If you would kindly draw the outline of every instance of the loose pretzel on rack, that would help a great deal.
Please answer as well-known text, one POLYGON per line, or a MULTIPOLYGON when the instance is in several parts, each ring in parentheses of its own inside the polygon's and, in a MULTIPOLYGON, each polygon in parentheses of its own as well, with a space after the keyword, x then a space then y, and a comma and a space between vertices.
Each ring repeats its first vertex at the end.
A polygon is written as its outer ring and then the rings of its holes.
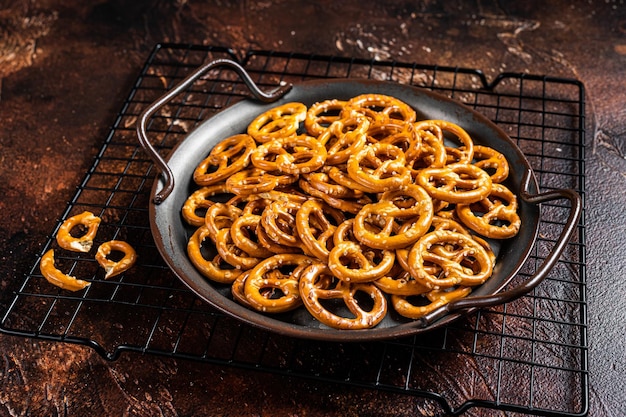
POLYGON ((40 270, 44 278, 50 283, 60 288, 72 291, 78 291, 90 285, 91 283, 66 274, 55 267, 54 249, 49 249, 42 257, 40 261, 40 270))
POLYGON ((99 246, 95 258, 96 260, 105 271, 105 279, 118 275, 132 267, 136 261, 137 255, 133 247, 125 241, 115 240, 110 240, 112 241, 105 242, 99 246), (119 260, 115 260, 109 259, 109 255, 114 252, 119 252, 123 254, 123 257, 119 260))
POLYGON ((93 246, 93 242, 98 230, 101 220, 101 219, 88 211, 86 211, 69 218, 63 222, 58 231, 56 236, 56 240, 60 247, 67 250, 78 252, 89 252, 93 246), (74 237, 71 233, 73 229, 80 225, 86 227, 87 231, 79 237, 74 237))

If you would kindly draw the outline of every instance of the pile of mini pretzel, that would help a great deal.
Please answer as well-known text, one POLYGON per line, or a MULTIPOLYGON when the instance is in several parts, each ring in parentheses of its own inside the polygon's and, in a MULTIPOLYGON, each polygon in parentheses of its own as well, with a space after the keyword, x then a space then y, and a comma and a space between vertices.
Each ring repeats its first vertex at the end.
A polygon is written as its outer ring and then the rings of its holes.
POLYGON ((196 230, 188 241, 187 253, 198 271, 212 281, 231 286, 233 299, 250 308, 265 313, 284 313, 303 306, 318 321, 335 329, 363 329, 377 326, 392 307, 401 316, 415 320, 454 300, 465 296, 492 275, 496 256, 487 241, 515 237, 520 227, 516 197, 503 183, 510 171, 505 157, 493 148, 477 145, 463 128, 445 120, 418 120, 414 109, 399 99, 381 94, 363 94, 348 100, 325 100, 309 106, 295 102, 279 105, 259 115, 248 125, 247 132, 229 137, 218 143, 196 168, 192 179, 198 187, 187 199, 182 209, 183 219, 196 230))

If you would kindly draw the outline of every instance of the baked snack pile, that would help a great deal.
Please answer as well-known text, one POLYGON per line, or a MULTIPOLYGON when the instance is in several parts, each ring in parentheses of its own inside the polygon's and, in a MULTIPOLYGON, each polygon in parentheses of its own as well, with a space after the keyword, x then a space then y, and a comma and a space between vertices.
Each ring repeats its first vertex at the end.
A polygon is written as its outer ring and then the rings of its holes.
POLYGON ((182 206, 182 217, 195 231, 188 241, 188 255, 198 271, 212 281, 231 286, 234 300, 264 313, 280 313, 304 306, 318 321, 336 329, 361 329, 375 327, 391 308, 404 317, 414 320, 457 298, 464 297, 491 276, 496 258, 487 240, 515 237, 520 227, 516 197, 503 183, 509 174, 506 158, 494 149, 475 144, 469 134, 457 124, 442 120, 416 120, 416 111, 399 99, 381 94, 364 94, 348 100, 326 100, 307 107, 301 103, 286 103, 261 114, 249 124, 247 132, 223 139, 197 167, 192 178, 198 187, 182 206))

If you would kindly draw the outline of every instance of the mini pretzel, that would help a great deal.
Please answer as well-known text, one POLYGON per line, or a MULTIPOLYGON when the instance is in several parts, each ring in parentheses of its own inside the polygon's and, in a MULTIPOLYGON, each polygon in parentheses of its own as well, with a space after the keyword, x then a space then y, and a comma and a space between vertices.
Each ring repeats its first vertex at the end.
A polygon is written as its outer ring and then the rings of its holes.
POLYGON ((96 261, 105 269, 105 279, 118 275, 132 267, 136 261, 137 255, 134 249, 126 242, 118 240, 111 240, 100 245, 95 256, 96 261), (113 261, 107 257, 114 251, 123 253, 123 258, 117 261, 113 261))
POLYGON ((309 134, 316 136, 321 136, 332 123, 340 118, 339 115, 347 102, 335 99, 330 99, 321 102, 315 103, 308 108, 304 122, 305 127, 309 134))
POLYGON ((317 262, 308 266, 300 277, 299 290, 306 309, 320 322, 330 327, 338 329, 365 329, 374 327, 385 317, 387 309, 387 301, 383 293, 375 286, 371 284, 359 284, 349 283, 339 280, 334 288, 329 288, 327 278, 331 273, 327 265, 317 262), (347 307, 351 314, 343 314, 339 311, 331 311, 326 307, 331 300, 340 300, 343 306, 347 307), (361 291, 374 304, 368 309, 361 305, 357 296, 361 291))
POLYGON ((64 249, 77 252, 89 252, 93 245, 93 241, 96 235, 101 219, 90 212, 86 211, 82 213, 71 217, 64 221, 57 232, 56 239, 57 243, 64 249), (87 227, 87 231, 79 237, 72 236, 71 232, 77 225, 81 225, 87 227))
MULTIPOLYGON (((415 128, 418 130, 422 130, 432 128, 434 125, 442 135, 442 140, 445 145, 445 139, 453 140, 460 143, 460 146, 456 148, 460 153, 456 153, 457 158, 453 158, 458 162, 465 163, 471 163, 473 156, 473 141, 468 133, 459 125, 443 120, 426 120, 415 123, 415 128)), ((447 146, 447 153, 454 147, 447 146)))
POLYGON ((394 309, 402 316, 412 319, 418 319, 435 310, 457 299, 463 298, 471 293, 471 288, 461 286, 450 291, 432 290, 422 295, 426 300, 427 304, 419 304, 410 302, 413 297, 402 295, 391 295, 391 301, 394 309))
POLYGON ((342 118, 333 122, 317 139, 327 148, 326 165, 335 165, 345 163, 351 155, 363 148, 367 141, 367 137, 366 133, 370 123, 365 117, 359 116, 354 116, 347 118, 342 118))
POLYGON ((205 258, 202 252, 203 243, 209 235, 209 229, 205 226, 200 226, 194 233, 188 241, 187 249, 187 253, 191 261, 201 274, 210 279, 219 283, 227 284, 231 284, 242 271, 235 269, 230 265, 224 262, 220 255, 216 254, 213 258, 209 260, 205 258))
POLYGON ((279 186, 281 182, 281 177, 269 173, 263 170, 253 167, 238 172, 230 176, 226 181, 226 186, 229 191, 240 196, 244 196, 266 192, 273 190, 279 186))
POLYGON ((442 138, 434 134, 429 130, 417 130, 416 128, 415 133, 420 139, 420 148, 411 148, 405 151, 407 162, 412 171, 412 176, 416 177, 420 170, 424 168, 441 168, 445 166, 447 159, 446 149, 442 138))
POLYGON ((50 248, 42 257, 40 261, 40 270, 45 279, 50 283, 60 288, 72 291, 78 291, 90 285, 90 282, 78 279, 76 277, 65 274, 55 267, 54 250, 50 248))
POLYGON ((301 181, 304 180, 309 185, 321 193, 337 198, 358 198, 362 197, 364 193, 362 191, 351 189, 335 181, 329 176, 327 172, 319 171, 303 175, 301 181))
POLYGON ((303 174, 315 171, 323 166, 327 156, 327 152, 323 144, 313 137, 308 135, 303 134, 297 136, 287 137, 271 140, 257 147, 251 155, 251 161, 253 165, 260 169, 267 171, 277 171, 288 174, 303 174))
POLYGON ((212 240, 215 241, 220 230, 226 228, 230 228, 235 220, 240 217, 242 210, 235 206, 222 203, 214 203, 207 211, 205 218, 205 225, 208 233, 212 240))
POLYGON ((259 243, 258 238, 257 231, 259 227, 261 216, 256 214, 248 213, 253 205, 245 207, 241 216, 236 219, 233 223, 230 230, 230 236, 236 246, 253 257, 262 258, 266 258, 272 255, 273 253, 259 243))
POLYGON ((412 276, 421 283, 429 288, 436 289, 446 288, 458 285, 473 286, 481 284, 491 275, 493 268, 492 259, 482 246, 470 237, 460 233, 446 230, 436 230, 425 235, 411 248, 408 258, 408 263, 412 276), (434 264, 438 266, 441 272, 436 275, 428 272, 425 267, 430 264, 434 264))
POLYGON ((223 140, 216 145, 205 159, 201 161, 194 171, 193 178, 196 183, 201 186, 205 186, 212 185, 224 180, 233 174, 246 167, 249 163, 251 153, 256 147, 254 140, 251 136, 244 134, 240 134, 229 137, 223 140))
POLYGON ((374 124, 379 123, 386 123, 389 119, 393 119, 411 123, 415 121, 416 117, 415 111, 408 105, 397 98, 381 94, 362 94, 351 99, 347 102, 341 115, 343 117, 355 112, 362 114, 371 119, 374 124))
POLYGON ((229 193, 224 183, 214 185, 200 188, 192 193, 186 200, 182 209, 182 216, 187 223, 192 226, 198 227, 204 224, 206 211, 215 201, 209 198, 219 195, 225 195, 229 193), (201 216, 198 212, 204 211, 201 216))
POLYGON ((347 171, 350 177, 362 186, 367 188, 370 192, 382 192, 399 188, 408 184, 411 180, 410 171, 405 167, 406 161, 404 153, 401 149, 394 145, 382 142, 378 142, 364 147, 363 149, 350 157, 347 164, 347 171))
POLYGON ((296 214, 296 227, 302 242, 307 248, 309 253, 321 260, 326 261, 333 242, 332 238, 338 224, 342 223, 346 219, 341 211, 334 209, 326 204, 312 199, 305 202, 298 210, 296 214))
POLYGON ((508 177, 509 171, 509 164, 504 155, 492 148, 486 146, 474 145, 474 158, 475 160, 474 165, 488 172, 494 171, 492 172, 491 177, 493 183, 501 183, 508 177))
POLYGON ((301 205, 293 201, 274 201, 266 207, 261 215, 260 225, 262 225, 264 233, 273 241, 283 246, 294 247, 301 247, 302 242, 297 230, 296 219, 296 215, 301 205))
POLYGON ((301 189, 311 196, 318 198, 326 203, 333 208, 348 213, 355 214, 359 212, 365 204, 372 202, 368 197, 364 195, 361 197, 336 197, 331 193, 327 193, 314 187, 311 183, 305 179, 301 179, 299 182, 301 189))
POLYGON ((278 313, 291 310, 301 305, 301 299, 298 287, 299 276, 304 267, 313 262, 313 258, 304 255, 290 254, 277 254, 260 262, 250 272, 244 284, 244 292, 247 300, 252 307, 260 311, 271 313, 278 313))
POLYGON ((420 214, 406 219, 402 219, 395 216, 400 210, 390 201, 381 201, 364 206, 355 217, 354 228, 354 234, 361 243, 370 247, 380 249, 399 249, 415 243, 429 228, 432 218, 432 203, 428 200, 424 200, 420 214))
POLYGON ((247 133, 254 138, 257 142, 262 143, 278 138, 284 138, 295 134, 301 122, 306 118, 307 107, 301 103, 293 102, 287 103, 269 110, 256 117, 248 126, 247 133))
POLYGON ((334 276, 344 281, 356 283, 369 282, 373 281, 385 275, 393 268, 395 259, 395 253, 390 250, 383 250, 365 249, 362 245, 349 241, 345 241, 334 246, 330 252, 328 258, 328 265, 334 276))
POLYGON ((244 251, 235 244, 231 236, 231 229, 226 228, 219 230, 215 240, 215 246, 220 256, 224 261, 238 269, 247 270, 252 268, 258 264, 261 260, 260 258, 252 256, 244 251))
POLYGON ((386 275, 374 281, 373 284, 375 285, 384 292, 388 294, 403 295, 407 296, 412 295, 417 295, 425 293, 432 290, 413 279, 408 271, 403 271, 395 275, 392 274, 386 275))
POLYGON ((427 168, 422 170, 417 177, 417 183, 423 187, 432 197, 451 203, 472 203, 481 200, 491 192, 492 181, 489 175, 481 169, 472 165, 460 163, 448 165, 444 168, 427 168))
POLYGON ((472 204, 458 204, 456 207, 456 213, 465 225, 476 232, 488 238, 503 239, 510 238, 518 233, 521 223, 520 217, 517 213, 517 197, 507 188, 501 184, 493 184, 491 192, 487 197, 476 203, 472 204))

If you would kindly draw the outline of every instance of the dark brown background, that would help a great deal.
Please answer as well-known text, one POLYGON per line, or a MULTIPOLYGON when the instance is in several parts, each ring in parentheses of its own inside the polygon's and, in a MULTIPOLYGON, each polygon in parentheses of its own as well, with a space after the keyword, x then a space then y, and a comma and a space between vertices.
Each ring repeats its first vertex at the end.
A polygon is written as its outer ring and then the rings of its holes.
MULTIPOLYGON (((258 48, 480 68, 490 77, 504 71, 525 72, 581 79, 587 90, 587 257, 591 385, 591 416, 618 416, 626 409, 626 361, 623 348, 626 337, 626 292, 620 283, 626 274, 624 206, 626 199, 626 8, 623 1, 405 1, 232 1, 166 0, 109 1, 47 0, 20 2, 0 0, 0 244, 0 286, 5 288, 10 280, 20 279, 30 267, 63 207, 84 175, 149 52, 157 42, 178 42, 230 46, 236 50, 258 48)), ((89 409, 103 410, 102 415, 206 415, 381 416, 422 415, 421 400, 366 390, 362 391, 240 370, 134 354, 122 355, 118 361, 108 364, 89 348, 0 335, 0 415, 90 415, 89 409)))

